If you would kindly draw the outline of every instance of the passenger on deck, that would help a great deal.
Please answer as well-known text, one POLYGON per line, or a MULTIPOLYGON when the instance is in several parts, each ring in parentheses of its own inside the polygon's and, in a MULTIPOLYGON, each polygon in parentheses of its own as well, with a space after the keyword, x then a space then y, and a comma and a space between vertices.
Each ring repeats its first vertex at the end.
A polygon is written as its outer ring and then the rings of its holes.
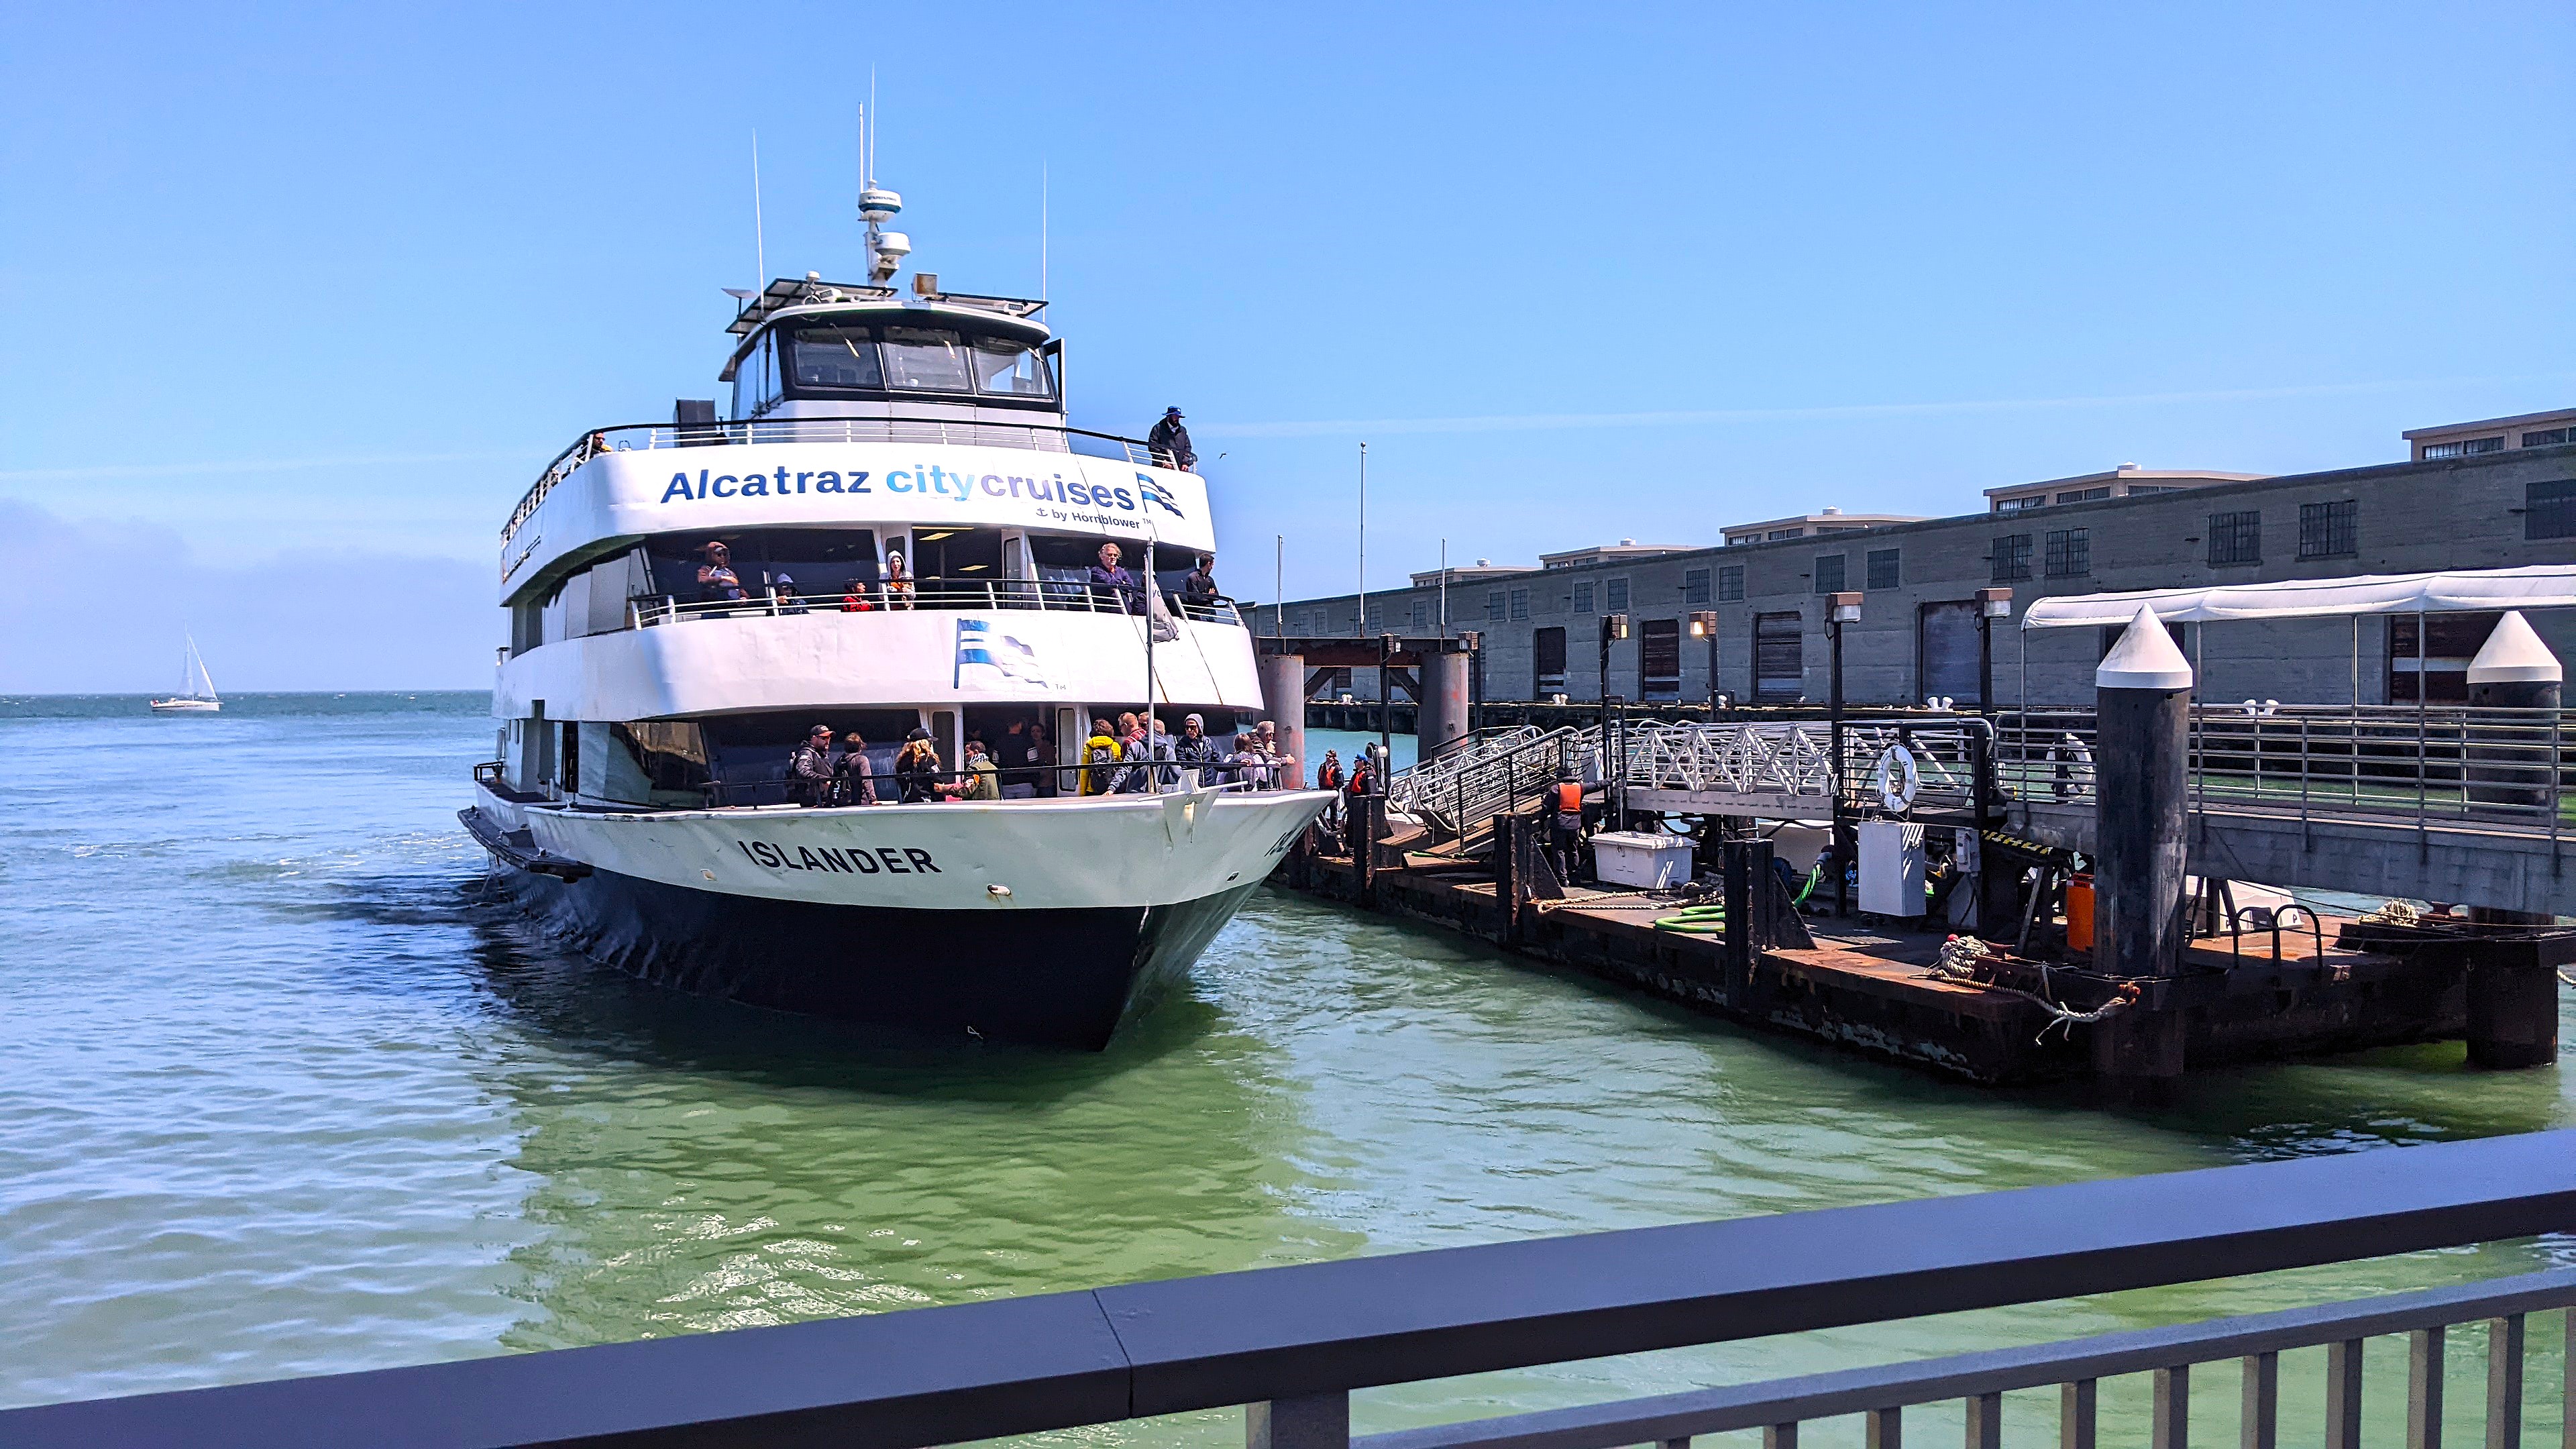
POLYGON ((952 791, 954 798, 972 801, 997 801, 1002 798, 998 772, 983 741, 979 739, 968 739, 965 748, 965 776, 960 782, 942 788, 952 791))
POLYGON ((1221 595, 1212 576, 1212 560, 1204 556, 1196 558, 1196 565, 1184 578, 1181 591, 1183 603, 1192 605, 1212 606, 1221 595))
POLYGON ((1171 465, 1182 471, 1194 471, 1197 459, 1179 407, 1171 406, 1149 432, 1148 445, 1170 459, 1171 465))
POLYGON ((1042 738, 1041 727, 1024 718, 1013 718, 995 757, 1008 778, 1001 788, 1003 799, 1030 798, 1053 791, 1044 789, 1049 773, 1039 768, 1047 761, 1039 742, 1042 738))
POLYGON ((873 606, 866 597, 864 584, 854 575, 845 587, 841 603, 841 612, 861 612, 872 611, 873 606))
POLYGON ((1116 764, 1124 753, 1107 720, 1095 719, 1091 735, 1086 739, 1083 756, 1084 767, 1080 772, 1079 792, 1086 797, 1110 793, 1116 764))
POLYGON ((700 548, 706 561, 695 571, 700 603, 738 602, 746 598, 738 576, 731 566, 729 550, 725 544, 711 541, 700 548))
POLYGON ((1335 792, 1333 798, 1326 806, 1325 819, 1338 826, 1340 810, 1340 792, 1346 782, 1336 750, 1328 749, 1323 761, 1316 774, 1315 789, 1335 792))
POLYGON ((792 577, 784 573, 779 573, 772 587, 772 594, 778 614, 804 614, 809 611, 797 591, 796 584, 792 577))
POLYGON ((1099 550, 1099 561, 1089 571, 1088 580, 1096 605, 1140 616, 1147 611, 1144 596, 1135 575, 1121 566, 1121 551, 1116 543, 1104 543, 1099 550))
POLYGON ((845 805, 875 805, 878 801, 864 739, 858 731, 852 730, 843 737, 844 751, 835 762, 836 802, 845 805))
POLYGON ((1262 779, 1258 788, 1302 788, 1303 772, 1301 763, 1286 756, 1280 748, 1273 721, 1265 719, 1258 724, 1254 735, 1256 747, 1263 762, 1262 779))
POLYGON ((927 728, 916 726, 910 733, 895 762, 893 771, 902 803, 921 803, 940 799, 939 779, 941 764, 927 728))
POLYGON ((1181 782, 1192 788, 1204 788, 1215 782, 1216 768, 1220 762, 1220 753, 1214 741, 1205 735, 1203 715, 1193 712, 1185 717, 1182 735, 1174 748, 1174 756, 1182 767, 1181 782))
POLYGON ((790 802, 806 806, 816 806, 827 802, 833 778, 829 757, 833 732, 828 724, 818 724, 812 727, 806 740, 790 753, 786 777, 786 794, 790 802))
POLYGON ((899 549, 889 549, 886 556, 886 567, 883 588, 887 609, 912 609, 915 605, 915 581, 907 569, 903 552, 899 549))

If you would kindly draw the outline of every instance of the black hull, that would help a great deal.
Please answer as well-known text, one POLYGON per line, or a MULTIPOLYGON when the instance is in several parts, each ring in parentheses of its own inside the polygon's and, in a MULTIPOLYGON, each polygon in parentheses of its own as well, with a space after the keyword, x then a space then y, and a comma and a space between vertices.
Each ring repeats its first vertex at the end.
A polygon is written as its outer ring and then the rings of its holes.
POLYGON ((1166 981, 1182 976, 1255 885, 1240 886, 1193 902, 1151 908, 1009 909, 963 912, 838 905, 695 890, 601 870, 571 882, 500 865, 521 903, 583 954, 660 985, 775 1009, 957 1037, 1086 1050, 1103 1048, 1123 1018, 1166 981))

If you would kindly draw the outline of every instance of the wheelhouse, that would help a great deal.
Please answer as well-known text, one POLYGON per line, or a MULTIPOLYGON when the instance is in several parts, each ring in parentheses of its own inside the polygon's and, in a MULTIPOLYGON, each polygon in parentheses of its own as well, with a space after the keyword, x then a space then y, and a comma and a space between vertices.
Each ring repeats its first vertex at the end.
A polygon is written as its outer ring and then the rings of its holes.
POLYGON ((1061 415, 1060 345, 1032 315, 1045 304, 1021 299, 931 294, 905 303, 885 288, 837 287, 811 280, 775 283, 737 319, 732 330, 744 336, 718 377, 733 386, 730 417, 737 422, 773 417, 876 416, 894 409, 965 410, 964 417, 990 409, 1026 420, 1029 413, 1061 415))

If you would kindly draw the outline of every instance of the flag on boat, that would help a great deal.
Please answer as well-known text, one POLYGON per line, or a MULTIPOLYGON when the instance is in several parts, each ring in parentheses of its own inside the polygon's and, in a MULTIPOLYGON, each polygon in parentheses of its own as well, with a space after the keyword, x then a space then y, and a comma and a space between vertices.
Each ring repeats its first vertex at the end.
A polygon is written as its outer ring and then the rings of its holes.
POLYGON ((1150 546, 1147 552, 1148 566, 1143 570, 1149 632, 1154 642, 1165 643, 1177 640, 1180 632, 1159 586, 1155 569, 1151 566, 1152 552, 1150 546))
POLYGON ((1006 683, 1018 683, 1045 690, 1053 687, 1035 650, 1015 637, 996 631, 989 620, 961 616, 956 622, 952 687, 991 687, 1006 683), (965 673, 969 666, 985 671, 970 677, 965 673))

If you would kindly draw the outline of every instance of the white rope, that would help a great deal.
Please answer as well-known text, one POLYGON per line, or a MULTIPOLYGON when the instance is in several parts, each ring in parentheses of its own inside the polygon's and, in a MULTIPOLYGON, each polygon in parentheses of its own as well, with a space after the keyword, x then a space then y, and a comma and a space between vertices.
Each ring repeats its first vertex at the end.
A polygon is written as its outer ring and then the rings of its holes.
MULTIPOLYGON (((2035 1003, 2052 1014, 2034 1041, 2043 1041, 2049 1030, 2064 1028, 2071 1034, 2072 1024, 2095 1024, 2135 1005, 2140 994, 2134 984, 2123 982, 2114 996, 2093 1011, 2075 1011, 2039 994, 1977 978, 1978 967, 1995 959, 1997 952, 1975 937, 1954 935, 1945 941, 1935 963, 1924 971, 1927 978, 2011 994, 2035 1003)), ((2045 985, 2048 969, 2044 964, 2040 967, 2045 985)))

